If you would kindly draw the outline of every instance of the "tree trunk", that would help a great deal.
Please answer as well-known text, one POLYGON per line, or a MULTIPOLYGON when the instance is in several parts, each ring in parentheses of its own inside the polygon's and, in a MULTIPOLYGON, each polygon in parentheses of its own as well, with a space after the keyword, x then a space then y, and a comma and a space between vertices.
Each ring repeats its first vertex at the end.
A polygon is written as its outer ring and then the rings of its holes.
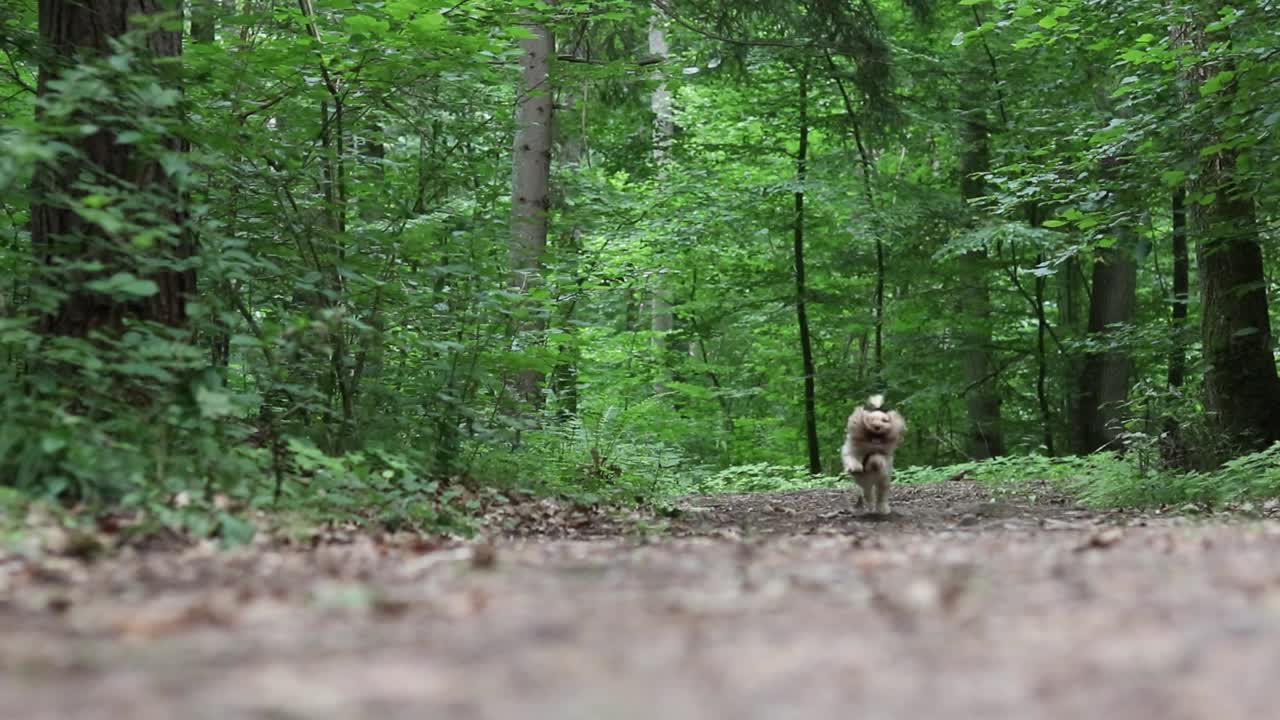
MULTIPOLYGON (((651 298, 651 321, 652 343, 661 371, 665 372, 668 366, 667 348, 668 336, 674 328, 674 318, 672 313, 670 284, 664 272, 658 272, 651 298)), ((667 161, 674 133, 674 120, 671 94, 665 82, 659 82, 653 90, 650 101, 654 119, 652 138, 652 159, 660 174, 667 161)), ((663 23, 664 17, 659 7, 655 3, 648 32, 648 47, 651 58, 662 64, 669 58, 669 48, 663 23)), ((666 385, 660 381, 654 386, 655 394, 664 394, 667 390, 666 385)), ((658 69, 655 73, 660 77, 662 70, 658 69)))
MULTIPOLYGON (((991 303, 987 272, 988 256, 985 249, 966 252, 961 259, 961 276, 965 285, 960 298, 967 327, 963 341, 963 354, 966 385, 966 403, 968 415, 968 442, 970 455, 976 459, 988 459, 1006 454, 1006 447, 1003 435, 997 383, 998 375, 992 355, 991 303)), ((985 111, 971 110, 966 113, 961 129, 960 182, 961 196, 968 202, 985 196, 985 187, 980 175, 988 171, 990 163, 990 137, 985 111)))
POLYGON ((794 254, 795 299, 804 378, 804 416, 809 472, 816 475, 822 472, 821 459, 816 420, 816 404, 815 371, 806 304, 807 299, 806 274, 804 255, 805 188, 807 176, 809 133, 808 106, 808 68, 802 66, 798 71, 799 90, 798 121, 799 145, 796 157, 796 188, 794 194, 793 250, 794 254))
POLYGON ((1185 383, 1186 353, 1183 341, 1189 307, 1189 275, 1190 269, 1187 230, 1187 212, 1185 204, 1185 187, 1179 186, 1172 195, 1172 232, 1173 276, 1172 280, 1173 294, 1171 300, 1171 336, 1173 340, 1168 361, 1168 387, 1181 388, 1185 383))
MULTIPOLYGON (((1047 350, 1047 341, 1051 330, 1047 319, 1046 304, 1047 277, 1043 274, 1037 273, 1034 280, 1032 302, 1037 322, 1037 332, 1036 355, 1037 364, 1036 395, 1041 418, 1042 444, 1047 455, 1051 457, 1056 455, 1051 405, 1048 389, 1049 361, 1047 350)), ((1028 207, 1028 224, 1034 228, 1042 228, 1041 206, 1032 202, 1028 207)), ((1042 266, 1045 261, 1044 253, 1039 253, 1036 259, 1036 267, 1042 266)), ((1017 263, 1016 255, 1014 261, 1015 267, 1017 263)), ((1015 268, 1013 278, 1017 277, 1015 268)))
MULTIPOLYGON (((1087 316, 1083 309, 1088 296, 1087 287, 1078 257, 1072 257, 1063 263, 1062 269, 1057 275, 1057 302, 1058 316, 1057 321, 1060 337, 1064 342, 1081 338, 1087 326, 1087 316)), ((1064 389, 1060 416, 1065 420, 1064 445, 1070 448, 1074 446, 1077 434, 1074 429, 1079 426, 1080 416, 1079 380, 1083 367, 1080 355, 1075 352, 1065 352, 1058 374, 1058 381, 1064 389)))
POLYGON ((218 13, 223 4, 223 0, 189 0, 185 3, 188 8, 191 27, 190 35, 193 42, 210 43, 215 42, 218 13))
MULTIPOLYGON (((551 148, 553 133, 553 106, 549 72, 555 45, 552 31, 544 25, 528 25, 533 37, 520 41, 523 52, 517 107, 517 128, 513 151, 513 167, 511 237, 509 256, 512 286, 517 292, 526 293, 541 283, 541 272, 548 231, 548 220, 551 148)), ((543 374, 535 370, 525 370, 516 377, 515 390, 523 400, 537 402, 543 374)), ((536 333, 542 326, 541 321, 525 321, 517 330, 517 336, 536 333)))
MULTIPOLYGON (((556 346, 556 364, 552 371, 551 383, 558 417, 565 421, 577 416, 579 404, 578 371, 581 355, 578 344, 575 317, 579 301, 585 294, 584 285, 585 279, 581 270, 583 230, 578 224, 563 185, 553 195, 561 215, 574 220, 554 235, 557 241, 556 254, 562 269, 558 276, 558 330, 568 340, 556 346)), ((587 103, 587 81, 579 88, 566 87, 560 95, 561 118, 580 118, 580 124, 571 131, 569 122, 556 123, 559 137, 555 155, 563 173, 578 173, 585 153, 588 129, 586 112, 574 112, 587 103)), ((581 55, 580 43, 574 50, 575 58, 581 55)))
MULTIPOLYGON (((194 255, 194 245, 181 226, 184 221, 180 191, 155 157, 136 145, 118 140, 125 128, 111 123, 112 112, 86 104, 77 109, 81 122, 100 126, 87 137, 75 132, 56 138, 78 154, 38 168, 32 182, 31 233, 35 261, 56 293, 39 325, 45 334, 84 337, 95 330, 117 331, 127 318, 178 326, 186 324, 186 302, 195 291, 196 271, 184 267, 184 260, 194 255), (85 220, 73 208, 91 192, 77 186, 88 175, 92 181, 135 199, 147 198, 152 205, 123 218, 140 229, 121 234, 136 237, 142 230, 156 235, 151 258, 167 269, 144 271, 130 240, 85 220), (155 283, 155 291, 131 301, 90 289, 84 284, 120 273, 135 275, 155 283), (92 262, 102 269, 83 269, 92 262)), ((43 99, 54 94, 50 87, 82 54, 109 55, 111 41, 135 27, 132 16, 160 14, 172 9, 172 4, 150 0, 106 0, 89 4, 65 0, 39 0, 38 23, 43 51, 37 91, 43 99)), ((156 59, 182 56, 181 32, 157 29, 146 36, 146 50, 156 59)), ((177 86, 177 67, 161 66, 154 70, 165 81, 177 86)), ((172 137, 162 141, 168 151, 186 151, 185 143, 172 137)), ((63 126, 76 127, 81 123, 62 121, 63 126)), ((37 109, 37 123, 44 113, 37 109)))
MULTIPOLYGON (((850 124, 859 158, 864 198, 867 204, 867 211, 875 214, 877 207, 872 175, 873 167, 870 154, 863 140, 860 123, 850 95, 839 75, 833 60, 828 54, 827 62, 841 96, 847 119, 850 124)), ((873 357, 874 361, 875 385, 880 386, 883 371, 883 340, 886 273, 885 247, 881 235, 877 232, 874 242, 876 262, 876 273, 873 300, 874 344, 873 357)))
MULTIPOLYGON (((1183 185, 1174 190, 1171 200, 1173 273, 1170 318, 1170 347, 1168 359, 1168 388, 1176 393, 1185 385, 1186 364, 1186 327, 1189 308, 1190 292, 1189 278, 1190 268, 1187 227, 1186 191, 1183 185)), ((1180 422, 1174 413, 1170 412, 1165 415, 1161 446, 1162 460, 1166 465, 1176 468, 1187 468, 1192 454, 1187 446, 1180 422)))
MULTIPOLYGON (((1242 448, 1258 448, 1280 440, 1280 382, 1273 353, 1265 274, 1256 205, 1252 195, 1236 181, 1238 150, 1218 145, 1223 141, 1215 127, 1206 129, 1201 139, 1204 148, 1218 146, 1223 148, 1200 158, 1197 177, 1191 189, 1203 199, 1191 204, 1189 226, 1196 239, 1202 308, 1201 329, 1204 357, 1207 367, 1205 382, 1207 406, 1229 439, 1242 448)), ((1196 88, 1219 73, 1237 70, 1233 61, 1227 58, 1203 62, 1190 72, 1196 88)), ((1220 47, 1216 52, 1229 52, 1229 31, 1205 32, 1200 25, 1193 34, 1194 47, 1207 54, 1211 45, 1220 47)), ((1201 102, 1216 102, 1225 110, 1233 105, 1238 83, 1231 79, 1215 94, 1201 102)), ((1212 12, 1200 20, 1216 19, 1219 3, 1213 3, 1212 12)))
MULTIPOLYGON (((1115 443, 1119 434, 1120 405, 1127 400, 1133 369, 1132 358, 1123 350, 1104 349, 1086 354, 1079 382, 1080 415, 1077 421, 1076 451, 1084 455, 1115 443)), ((1088 330, 1097 343, 1108 344, 1118 328, 1114 326, 1133 322, 1136 299, 1137 266, 1131 254, 1132 234, 1126 227, 1115 230, 1126 238, 1115 246, 1101 249, 1094 264, 1088 330)))

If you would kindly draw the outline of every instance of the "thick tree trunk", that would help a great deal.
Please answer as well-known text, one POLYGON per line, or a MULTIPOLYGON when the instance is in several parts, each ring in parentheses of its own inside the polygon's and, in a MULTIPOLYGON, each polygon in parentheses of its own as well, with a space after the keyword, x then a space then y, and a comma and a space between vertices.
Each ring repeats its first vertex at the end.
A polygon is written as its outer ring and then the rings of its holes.
POLYGON ((191 26, 190 35, 193 42, 210 43, 215 42, 218 16, 224 0, 188 0, 187 4, 191 26))
MULTIPOLYGON (((960 299, 967 328, 964 334, 962 351, 965 371, 969 453, 976 459, 986 459, 1003 455, 1006 451, 997 385, 998 373, 992 356, 991 303, 987 272, 988 256, 985 250, 967 252, 961 259, 961 278, 965 285, 960 299)), ((960 181, 961 196, 968 202, 985 196, 985 189, 980 175, 988 170, 990 165, 990 141, 986 115, 984 111, 970 110, 964 119, 961 130, 960 181)))
MULTIPOLYGON (((145 155, 137 145, 119 141, 123 128, 107 120, 113 113, 87 105, 78 109, 84 124, 99 126, 90 136, 72 132, 57 139, 74 149, 77 155, 39 166, 32 182, 31 234, 35 260, 56 293, 39 326, 45 334, 83 337, 94 331, 118 329, 127 318, 179 326, 186 323, 186 303, 195 290, 195 270, 179 267, 195 250, 184 229, 180 191, 155 157, 145 155), (164 270, 142 270, 137 249, 128 247, 136 232, 116 234, 85 220, 72 208, 90 192, 77 185, 86 177, 121 194, 150 199, 155 204, 125 216, 124 220, 156 235, 152 258, 163 256, 164 270), (86 288, 85 283, 126 272, 155 283, 158 290, 140 299, 128 301, 86 288), (82 269, 92 262, 102 269, 82 269)), ((38 23, 43 50, 37 90, 42 99, 51 97, 51 85, 82 54, 103 55, 110 53, 110 42, 135 27, 130 18, 175 10, 173 4, 151 0, 106 0, 90 4, 65 0, 39 0, 38 23)), ((159 30, 148 33, 145 46, 154 58, 179 57, 183 49, 180 31, 159 30)), ((162 65, 154 71, 177 87, 177 68, 162 65)), ((175 137, 163 141, 169 151, 185 151, 185 144, 175 137)), ((69 128, 78 125, 73 121, 61 123, 69 128)))
POLYGON ((807 173, 809 134, 808 105, 808 70, 806 66, 799 69, 799 118, 798 123, 799 145, 796 157, 796 187, 794 198, 793 250, 794 256, 795 300, 804 378, 804 416, 809 472, 816 475, 822 472, 821 459, 816 420, 816 403, 815 370, 807 312, 806 272, 804 254, 805 188, 807 173))
MULTIPOLYGON (((670 148, 674 134, 674 121, 672 96, 665 82, 659 82, 654 89, 650 99, 651 109, 654 116, 652 136, 652 158, 660 173, 668 160, 670 148)), ((670 285, 665 273, 658 273, 651 299, 651 320, 652 344, 660 366, 665 373, 668 361, 667 352, 668 337, 674 328, 670 285)), ((664 64, 669 56, 669 49, 664 26, 665 18, 660 8, 655 4, 648 32, 648 49, 652 59, 664 64)), ((655 384, 654 393, 663 394, 667 391, 666 384, 660 381, 655 384)), ((660 67, 656 74, 663 72, 660 67)))
POLYGON ((1280 440, 1280 382, 1273 353, 1263 260, 1254 201, 1234 184, 1235 152, 1226 150, 1204 159, 1198 185, 1202 192, 1217 192, 1216 199, 1207 204, 1194 203, 1189 224, 1197 239, 1197 254, 1202 304, 1201 331, 1207 369, 1206 390, 1208 406, 1233 439, 1245 447, 1256 447, 1280 440))
MULTIPOLYGON (((551 150, 553 135, 553 104, 550 83, 550 63, 555 47, 552 31, 545 25, 528 25, 533 37, 520 42, 524 52, 517 107, 517 128, 513 151, 511 239, 509 254, 512 288, 524 294, 541 283, 541 270, 548 232, 548 218, 551 150)), ((522 371, 516 379, 516 393, 526 401, 537 402, 542 374, 536 371, 522 371)), ((516 333, 526 335, 537 332, 542 326, 539 321, 523 323, 516 333)))
MULTIPOLYGON (((1254 197, 1236 179, 1238 150, 1226 147, 1200 158, 1197 177, 1191 189, 1203 198, 1190 206, 1189 228, 1196 240, 1202 309, 1201 328, 1204 357, 1207 367, 1205 383, 1207 405, 1230 440, 1242 448, 1257 448, 1280 440, 1280 383, 1273 349, 1259 225, 1254 197)), ((1216 52, 1229 52, 1229 31, 1205 32, 1202 25, 1192 34, 1195 48, 1207 54, 1211 45, 1218 45, 1216 52)), ((1233 61, 1226 59, 1203 62, 1189 73, 1196 88, 1219 73, 1237 70, 1233 61)), ((1236 80, 1230 80, 1212 98, 1224 109, 1232 106, 1237 90, 1236 80)), ((1218 146, 1223 141, 1216 129, 1209 128, 1201 138, 1204 148, 1218 146)), ((1216 17, 1221 3, 1213 2, 1200 21, 1206 24, 1216 17)))

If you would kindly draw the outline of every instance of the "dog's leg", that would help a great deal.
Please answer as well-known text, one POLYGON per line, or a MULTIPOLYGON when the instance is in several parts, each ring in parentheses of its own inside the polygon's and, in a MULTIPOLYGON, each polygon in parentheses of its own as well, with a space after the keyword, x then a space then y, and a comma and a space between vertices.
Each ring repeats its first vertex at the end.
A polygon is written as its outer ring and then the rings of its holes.
POLYGON ((846 439, 842 447, 841 451, 844 468, 847 473, 852 474, 860 473, 863 469, 863 465, 860 461, 850 439, 846 439))
POLYGON ((868 510, 878 515, 889 515, 888 496, 892 462, 888 456, 878 453, 868 457, 865 464, 866 469, 864 473, 867 484, 871 489, 868 510))
POLYGON ((864 508, 866 512, 874 513, 879 501, 878 486, 875 478, 875 474, 869 471, 865 471, 859 474, 859 483, 862 488, 865 501, 864 508))
POLYGON ((873 507, 874 499, 873 495, 874 489, 874 484, 865 472, 859 472, 853 476, 856 483, 857 491, 857 497, 855 503, 855 508, 861 509, 873 507))
POLYGON ((890 508, 888 500, 889 488, 889 475, 883 471, 877 474, 876 483, 877 490, 876 495, 877 499, 877 503, 875 507, 875 512, 880 515, 890 515, 890 508))

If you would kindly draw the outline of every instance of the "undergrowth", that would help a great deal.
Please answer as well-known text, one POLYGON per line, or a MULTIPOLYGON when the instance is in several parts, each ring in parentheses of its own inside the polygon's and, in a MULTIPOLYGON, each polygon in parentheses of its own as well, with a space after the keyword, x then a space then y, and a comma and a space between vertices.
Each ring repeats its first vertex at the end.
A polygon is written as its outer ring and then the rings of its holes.
MULTIPOLYGON (((1048 457, 1036 455, 1008 457, 943 466, 915 466, 896 469, 895 482, 914 484, 941 482, 958 477, 994 485, 1013 485, 1035 480, 1047 480, 1076 495, 1087 506, 1110 508, 1199 505, 1215 509, 1280 497, 1280 442, 1263 451, 1238 457, 1211 471, 1177 471, 1162 467, 1147 452, 1103 453, 1087 456, 1048 457)), ((830 475, 811 476, 801 467, 759 464, 730 467, 708 475, 693 484, 688 490, 700 493, 777 491, 848 486, 849 479, 830 475)))

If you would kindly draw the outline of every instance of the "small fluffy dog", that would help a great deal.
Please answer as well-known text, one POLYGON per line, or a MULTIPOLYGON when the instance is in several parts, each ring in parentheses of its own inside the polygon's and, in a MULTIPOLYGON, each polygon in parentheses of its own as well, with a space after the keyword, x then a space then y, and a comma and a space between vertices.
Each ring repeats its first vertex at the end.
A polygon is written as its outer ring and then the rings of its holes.
POLYGON ((862 491, 857 504, 861 507, 864 502, 872 513, 884 515, 890 512, 888 500, 889 485, 892 477, 894 452, 902 443, 906 428, 905 420, 898 412, 883 410, 884 396, 874 395, 868 399, 867 405, 856 408, 847 421, 846 438, 841 451, 845 471, 852 475, 862 491))

